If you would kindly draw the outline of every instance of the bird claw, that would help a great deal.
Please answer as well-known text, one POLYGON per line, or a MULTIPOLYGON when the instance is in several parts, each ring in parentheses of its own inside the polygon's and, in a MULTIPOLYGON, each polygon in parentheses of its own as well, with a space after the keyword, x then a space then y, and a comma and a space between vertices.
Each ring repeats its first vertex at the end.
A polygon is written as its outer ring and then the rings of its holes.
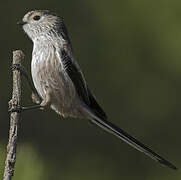
POLYGON ((24 72, 24 67, 19 64, 13 64, 11 67, 12 71, 17 70, 21 72, 24 72))
POLYGON ((9 113, 14 112, 20 113, 23 109, 20 105, 19 105, 14 105, 11 107, 9 107, 8 112, 11 112, 9 113))

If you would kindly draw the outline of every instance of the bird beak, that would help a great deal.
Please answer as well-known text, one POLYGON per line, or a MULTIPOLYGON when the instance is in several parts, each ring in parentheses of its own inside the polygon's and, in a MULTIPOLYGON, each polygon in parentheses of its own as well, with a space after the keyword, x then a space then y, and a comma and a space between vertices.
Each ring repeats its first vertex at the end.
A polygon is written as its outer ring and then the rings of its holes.
POLYGON ((26 22, 22 20, 21 20, 16 23, 19 25, 23 25, 27 23, 28 22, 26 22))

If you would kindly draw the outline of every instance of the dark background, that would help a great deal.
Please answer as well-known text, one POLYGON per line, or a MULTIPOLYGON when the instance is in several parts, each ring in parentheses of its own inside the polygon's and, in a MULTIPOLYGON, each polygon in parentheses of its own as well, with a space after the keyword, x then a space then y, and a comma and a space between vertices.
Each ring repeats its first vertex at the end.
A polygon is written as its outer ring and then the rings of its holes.
MULTIPOLYGON (((0 36, 1 40, 0 80, 1 84, 0 93, 0 173, 2 177, 4 165, 6 146, 8 138, 9 118, 7 111, 7 102, 11 97, 12 79, 10 67, 12 59, 12 50, 22 49, 26 55, 24 65, 30 73, 32 44, 21 28, 16 25, 17 21, 23 17, 26 12, 36 9, 48 9, 56 12, 64 18, 74 50, 74 55, 82 68, 89 85, 107 114, 110 120, 152 148, 157 152, 172 162, 181 170, 181 133, 180 129, 181 123, 181 39, 181 2, 176 0, 160 0, 156 1, 134 0, 109 1, 103 0, 76 0, 64 0, 14 1, 6 0, 1 3, 0 11, 1 21, 0 36)), ((86 120, 68 118, 64 119, 51 110, 45 112, 38 110, 23 113, 19 134, 18 153, 14 180, 49 180, 55 179, 74 180, 93 179, 116 180, 120 179, 129 180, 174 180, 181 179, 180 170, 174 171, 160 165, 116 138, 102 131, 91 124, 86 120)), ((32 104, 30 97, 30 90, 24 80, 23 85, 23 104, 28 105, 32 104)))

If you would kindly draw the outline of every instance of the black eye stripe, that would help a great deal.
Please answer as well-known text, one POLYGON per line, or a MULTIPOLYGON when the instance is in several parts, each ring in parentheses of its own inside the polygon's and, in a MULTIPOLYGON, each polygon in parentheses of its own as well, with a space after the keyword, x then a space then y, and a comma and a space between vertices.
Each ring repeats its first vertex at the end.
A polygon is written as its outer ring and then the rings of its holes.
POLYGON ((36 15, 32 18, 37 21, 40 19, 40 16, 38 15, 36 15))

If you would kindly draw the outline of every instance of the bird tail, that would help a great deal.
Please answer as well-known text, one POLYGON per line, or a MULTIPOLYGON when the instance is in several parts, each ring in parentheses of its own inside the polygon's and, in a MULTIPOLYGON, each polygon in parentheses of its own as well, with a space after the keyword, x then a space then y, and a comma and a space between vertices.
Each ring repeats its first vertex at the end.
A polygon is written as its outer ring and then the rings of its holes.
POLYGON ((167 166, 172 169, 176 170, 177 168, 172 164, 168 161, 163 158, 159 155, 143 144, 133 137, 123 130, 119 128, 110 122, 106 120, 103 120, 96 116, 92 115, 92 117, 91 122, 102 128, 104 130, 114 135, 130 145, 139 151, 142 152, 151 158, 160 163, 163 165, 167 166))

